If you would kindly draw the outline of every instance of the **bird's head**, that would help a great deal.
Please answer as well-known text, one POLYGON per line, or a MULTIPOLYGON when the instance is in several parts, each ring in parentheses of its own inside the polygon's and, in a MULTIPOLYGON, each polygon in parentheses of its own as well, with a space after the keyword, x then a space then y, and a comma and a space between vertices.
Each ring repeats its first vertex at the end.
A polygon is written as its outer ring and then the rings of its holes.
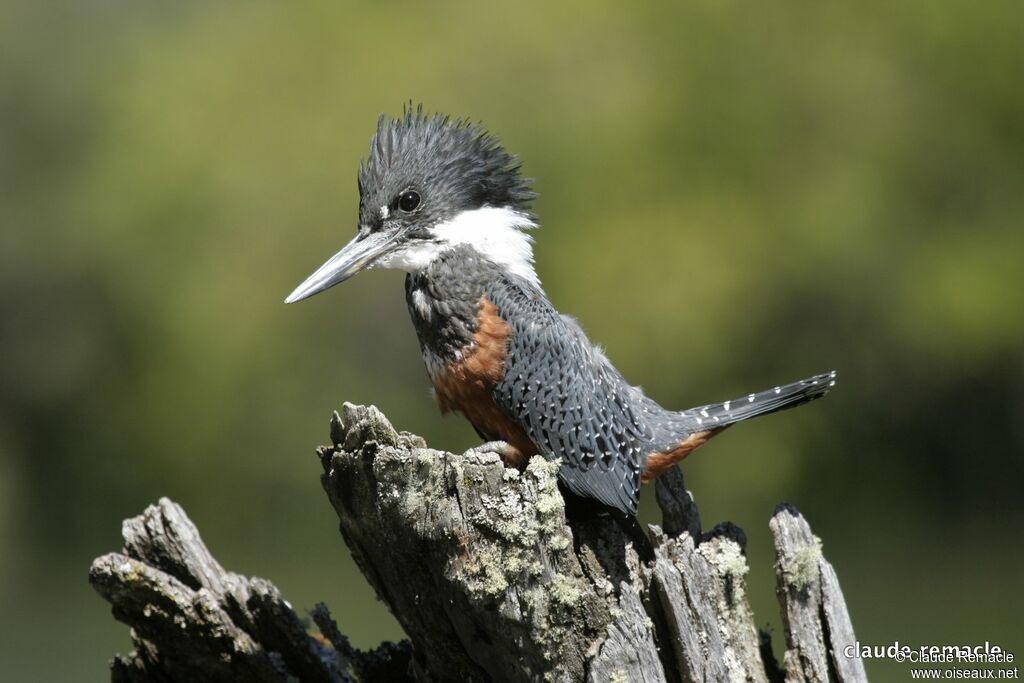
POLYGON ((397 268, 412 272, 420 271, 446 250, 465 244, 500 266, 535 283, 530 236, 523 231, 535 225, 528 206, 535 195, 526 179, 521 176, 518 158, 506 152, 497 140, 474 124, 409 108, 400 119, 389 120, 381 117, 370 146, 369 158, 359 168, 360 209, 358 231, 351 241, 313 273, 288 296, 286 304, 302 300, 342 282, 358 272, 375 267, 397 268))

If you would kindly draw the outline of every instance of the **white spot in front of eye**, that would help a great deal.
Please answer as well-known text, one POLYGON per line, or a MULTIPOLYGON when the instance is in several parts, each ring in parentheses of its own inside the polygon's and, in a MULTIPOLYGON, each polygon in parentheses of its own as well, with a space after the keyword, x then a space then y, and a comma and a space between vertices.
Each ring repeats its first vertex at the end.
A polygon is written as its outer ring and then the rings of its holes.
POLYGON ((390 212, 388 206, 382 206, 380 210, 380 215, 382 220, 388 219, 390 212))

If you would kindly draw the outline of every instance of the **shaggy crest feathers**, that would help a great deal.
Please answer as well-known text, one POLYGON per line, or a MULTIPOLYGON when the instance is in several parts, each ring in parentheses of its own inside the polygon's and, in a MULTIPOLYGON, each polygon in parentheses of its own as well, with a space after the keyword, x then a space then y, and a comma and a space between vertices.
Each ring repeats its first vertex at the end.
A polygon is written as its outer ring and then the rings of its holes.
POLYGON ((389 173, 397 172, 407 176, 401 182, 417 183, 428 177, 434 186, 440 185, 469 205, 509 207, 526 214, 536 194, 530 187, 531 179, 520 177, 521 162, 518 157, 505 151, 498 139, 467 119, 453 119, 447 115, 424 113, 422 104, 414 108, 410 105, 404 108, 403 116, 397 119, 379 118, 376 132, 371 142, 368 158, 359 165, 359 189, 361 194, 388 184, 389 173))

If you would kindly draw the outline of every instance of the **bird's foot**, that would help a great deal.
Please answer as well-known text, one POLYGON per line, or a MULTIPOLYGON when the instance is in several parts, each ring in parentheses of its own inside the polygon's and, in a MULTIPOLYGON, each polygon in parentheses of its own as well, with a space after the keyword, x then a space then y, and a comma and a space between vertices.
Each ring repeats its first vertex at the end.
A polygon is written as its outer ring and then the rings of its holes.
POLYGON ((504 441, 498 440, 494 441, 489 441, 465 451, 464 455, 481 455, 489 453, 494 453, 498 455, 506 465, 519 467, 524 459, 523 453, 519 449, 504 441))
POLYGON ((489 453, 495 453, 504 458, 509 449, 514 449, 511 445, 504 441, 500 440, 486 442, 478 446, 468 449, 463 455, 481 455, 489 453))

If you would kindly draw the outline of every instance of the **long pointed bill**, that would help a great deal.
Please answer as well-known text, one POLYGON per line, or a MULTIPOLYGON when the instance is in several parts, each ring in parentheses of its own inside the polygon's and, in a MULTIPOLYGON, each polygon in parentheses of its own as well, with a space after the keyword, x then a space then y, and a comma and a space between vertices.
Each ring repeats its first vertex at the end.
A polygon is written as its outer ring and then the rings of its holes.
POLYGON ((379 233, 361 233, 320 267, 302 283, 285 299, 285 303, 293 303, 310 297, 344 281, 370 265, 378 258, 390 250, 397 238, 395 234, 388 235, 379 233))

